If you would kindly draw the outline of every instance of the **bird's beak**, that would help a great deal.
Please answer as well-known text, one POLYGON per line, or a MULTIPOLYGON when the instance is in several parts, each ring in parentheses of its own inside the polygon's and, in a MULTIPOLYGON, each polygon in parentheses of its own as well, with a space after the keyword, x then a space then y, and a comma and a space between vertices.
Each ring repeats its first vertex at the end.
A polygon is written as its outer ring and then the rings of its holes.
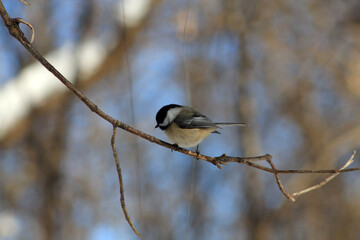
POLYGON ((158 124, 154 127, 157 128, 159 127, 159 124, 158 124))

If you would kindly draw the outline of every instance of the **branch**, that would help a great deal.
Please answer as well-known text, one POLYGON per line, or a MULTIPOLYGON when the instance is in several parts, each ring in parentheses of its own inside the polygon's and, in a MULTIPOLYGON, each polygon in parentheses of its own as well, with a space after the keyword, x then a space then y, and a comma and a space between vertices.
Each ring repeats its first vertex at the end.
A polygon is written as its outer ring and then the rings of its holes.
POLYGON ((26 5, 30 6, 31 4, 23 0, 18 0, 20 1, 26 5))
POLYGON ((22 23, 26 25, 31 29, 32 33, 32 34, 30 42, 31 43, 33 42, 35 35, 35 31, 32 25, 29 23, 25 21, 20 18, 16 18, 13 20, 19 21, 17 22, 22 23))
POLYGON ((287 193, 280 180, 279 174, 289 174, 328 173, 332 173, 334 175, 318 185, 324 185, 340 173, 342 172, 359 171, 360 167, 345 169, 350 163, 338 170, 333 169, 327 170, 277 170, 272 162, 272 156, 268 154, 254 157, 235 157, 223 155, 216 157, 212 157, 204 155, 182 148, 178 147, 149 135, 113 118, 105 113, 95 104, 91 101, 69 81, 53 66, 36 50, 26 38, 19 26, 20 22, 24 23, 30 27, 31 25, 24 21, 18 19, 20 18, 10 18, 1 0, 0 1, 0 13, 5 25, 8 29, 11 36, 18 40, 38 61, 56 77, 71 91, 92 111, 109 123, 115 128, 120 128, 153 143, 198 159, 206 161, 215 165, 220 169, 222 169, 222 165, 226 165, 230 162, 244 164, 250 167, 256 168, 263 171, 269 172, 274 174, 280 190, 290 200, 294 201, 293 197, 315 189, 321 187, 315 186, 291 195, 287 193), (270 164, 271 168, 266 167, 254 163, 254 161, 265 160, 270 164))
MULTIPOLYGON (((4 7, 1 0, 0 1, 0 13, 11 36, 18 40, 30 53, 36 59, 57 78, 71 91, 92 111, 99 116, 112 125, 138 136, 146 140, 162 146, 172 150, 177 151, 186 155, 193 157, 212 163, 221 169, 221 165, 226 165, 230 162, 244 164, 249 166, 255 168, 272 173, 275 173, 274 169, 265 167, 254 163, 254 161, 265 160, 267 161, 273 158, 270 154, 252 157, 235 157, 223 155, 216 157, 212 157, 204 155, 179 147, 178 147, 149 135, 113 118, 105 113, 100 109, 69 81, 52 65, 36 50, 26 38, 20 28, 19 29, 18 21, 9 17, 7 12, 4 7)), ((280 174, 309 173, 335 173, 355 171, 360 170, 360 166, 358 168, 335 170, 276 170, 276 173, 280 174)))
POLYGON ((295 202, 295 199, 287 192, 283 186, 279 177, 279 174, 272 161, 271 160, 267 160, 267 161, 271 167, 274 171, 274 175, 276 179, 276 181, 280 190, 290 201, 295 202))
POLYGON ((115 138, 117 129, 116 126, 113 126, 113 133, 111 139, 111 144, 117 171, 118 175, 119 182, 120 186, 120 200, 121 206, 123 210, 125 217, 130 226, 136 235, 141 239, 141 237, 139 233, 133 224, 127 210, 125 202, 125 197, 123 183, 122 174, 119 161, 117 152, 115 144, 115 138))
MULTIPOLYGON (((333 174, 318 184, 308 188, 301 191, 296 192, 290 195, 293 197, 298 196, 311 191, 319 188, 323 186, 336 177, 339 173, 339 172, 333 174)), ((342 170, 349 166, 352 162, 353 164, 353 159, 356 153, 356 152, 354 149, 352 156, 350 158, 340 170, 342 170)))

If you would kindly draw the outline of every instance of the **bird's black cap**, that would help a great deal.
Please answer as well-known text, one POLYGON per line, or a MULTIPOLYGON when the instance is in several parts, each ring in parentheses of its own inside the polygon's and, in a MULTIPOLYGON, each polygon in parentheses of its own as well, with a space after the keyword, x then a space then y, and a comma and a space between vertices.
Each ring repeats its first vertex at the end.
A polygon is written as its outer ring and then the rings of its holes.
MULTIPOLYGON (((168 110, 174 108, 178 107, 182 107, 181 105, 173 104, 169 104, 164 106, 158 111, 156 115, 156 119, 157 125, 156 124, 155 128, 159 127, 159 124, 163 123, 167 115, 168 110)), ((164 129, 160 126, 160 127, 162 130, 164 129)))

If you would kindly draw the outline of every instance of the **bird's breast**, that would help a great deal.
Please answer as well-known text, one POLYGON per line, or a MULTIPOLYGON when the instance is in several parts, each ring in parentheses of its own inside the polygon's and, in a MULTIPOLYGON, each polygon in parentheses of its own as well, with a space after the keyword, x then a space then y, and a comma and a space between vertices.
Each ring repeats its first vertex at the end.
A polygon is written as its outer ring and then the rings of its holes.
POLYGON ((194 147, 196 146, 213 132, 215 129, 206 128, 202 129, 198 128, 190 129, 185 129, 178 127, 176 123, 171 123, 168 128, 164 131, 168 139, 171 143, 179 145, 181 147, 194 147))

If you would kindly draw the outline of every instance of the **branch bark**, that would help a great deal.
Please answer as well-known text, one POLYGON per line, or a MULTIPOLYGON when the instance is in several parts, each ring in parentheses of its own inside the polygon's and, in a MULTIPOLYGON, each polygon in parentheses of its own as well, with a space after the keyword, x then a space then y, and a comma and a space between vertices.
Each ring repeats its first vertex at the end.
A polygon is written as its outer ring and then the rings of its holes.
MULTIPOLYGON (((303 194, 314 190, 319 188, 323 186, 329 182, 336 177, 339 173, 340 172, 336 173, 335 173, 328 177, 324 180, 318 184, 317 184, 313 186, 300 191, 296 192, 290 195, 293 197, 298 196, 299 196, 303 194)), ((352 162, 353 164, 353 160, 356 153, 356 151, 355 150, 350 158, 340 170, 342 170, 349 166, 352 162)))
POLYGON ((137 236, 141 239, 141 236, 134 225, 133 224, 127 210, 125 202, 125 195, 124 191, 122 174, 120 165, 116 148, 115 141, 116 134, 117 130, 117 126, 113 126, 113 133, 111 139, 111 144, 115 162, 118 175, 120 191, 120 202, 126 219, 132 229, 137 236))

